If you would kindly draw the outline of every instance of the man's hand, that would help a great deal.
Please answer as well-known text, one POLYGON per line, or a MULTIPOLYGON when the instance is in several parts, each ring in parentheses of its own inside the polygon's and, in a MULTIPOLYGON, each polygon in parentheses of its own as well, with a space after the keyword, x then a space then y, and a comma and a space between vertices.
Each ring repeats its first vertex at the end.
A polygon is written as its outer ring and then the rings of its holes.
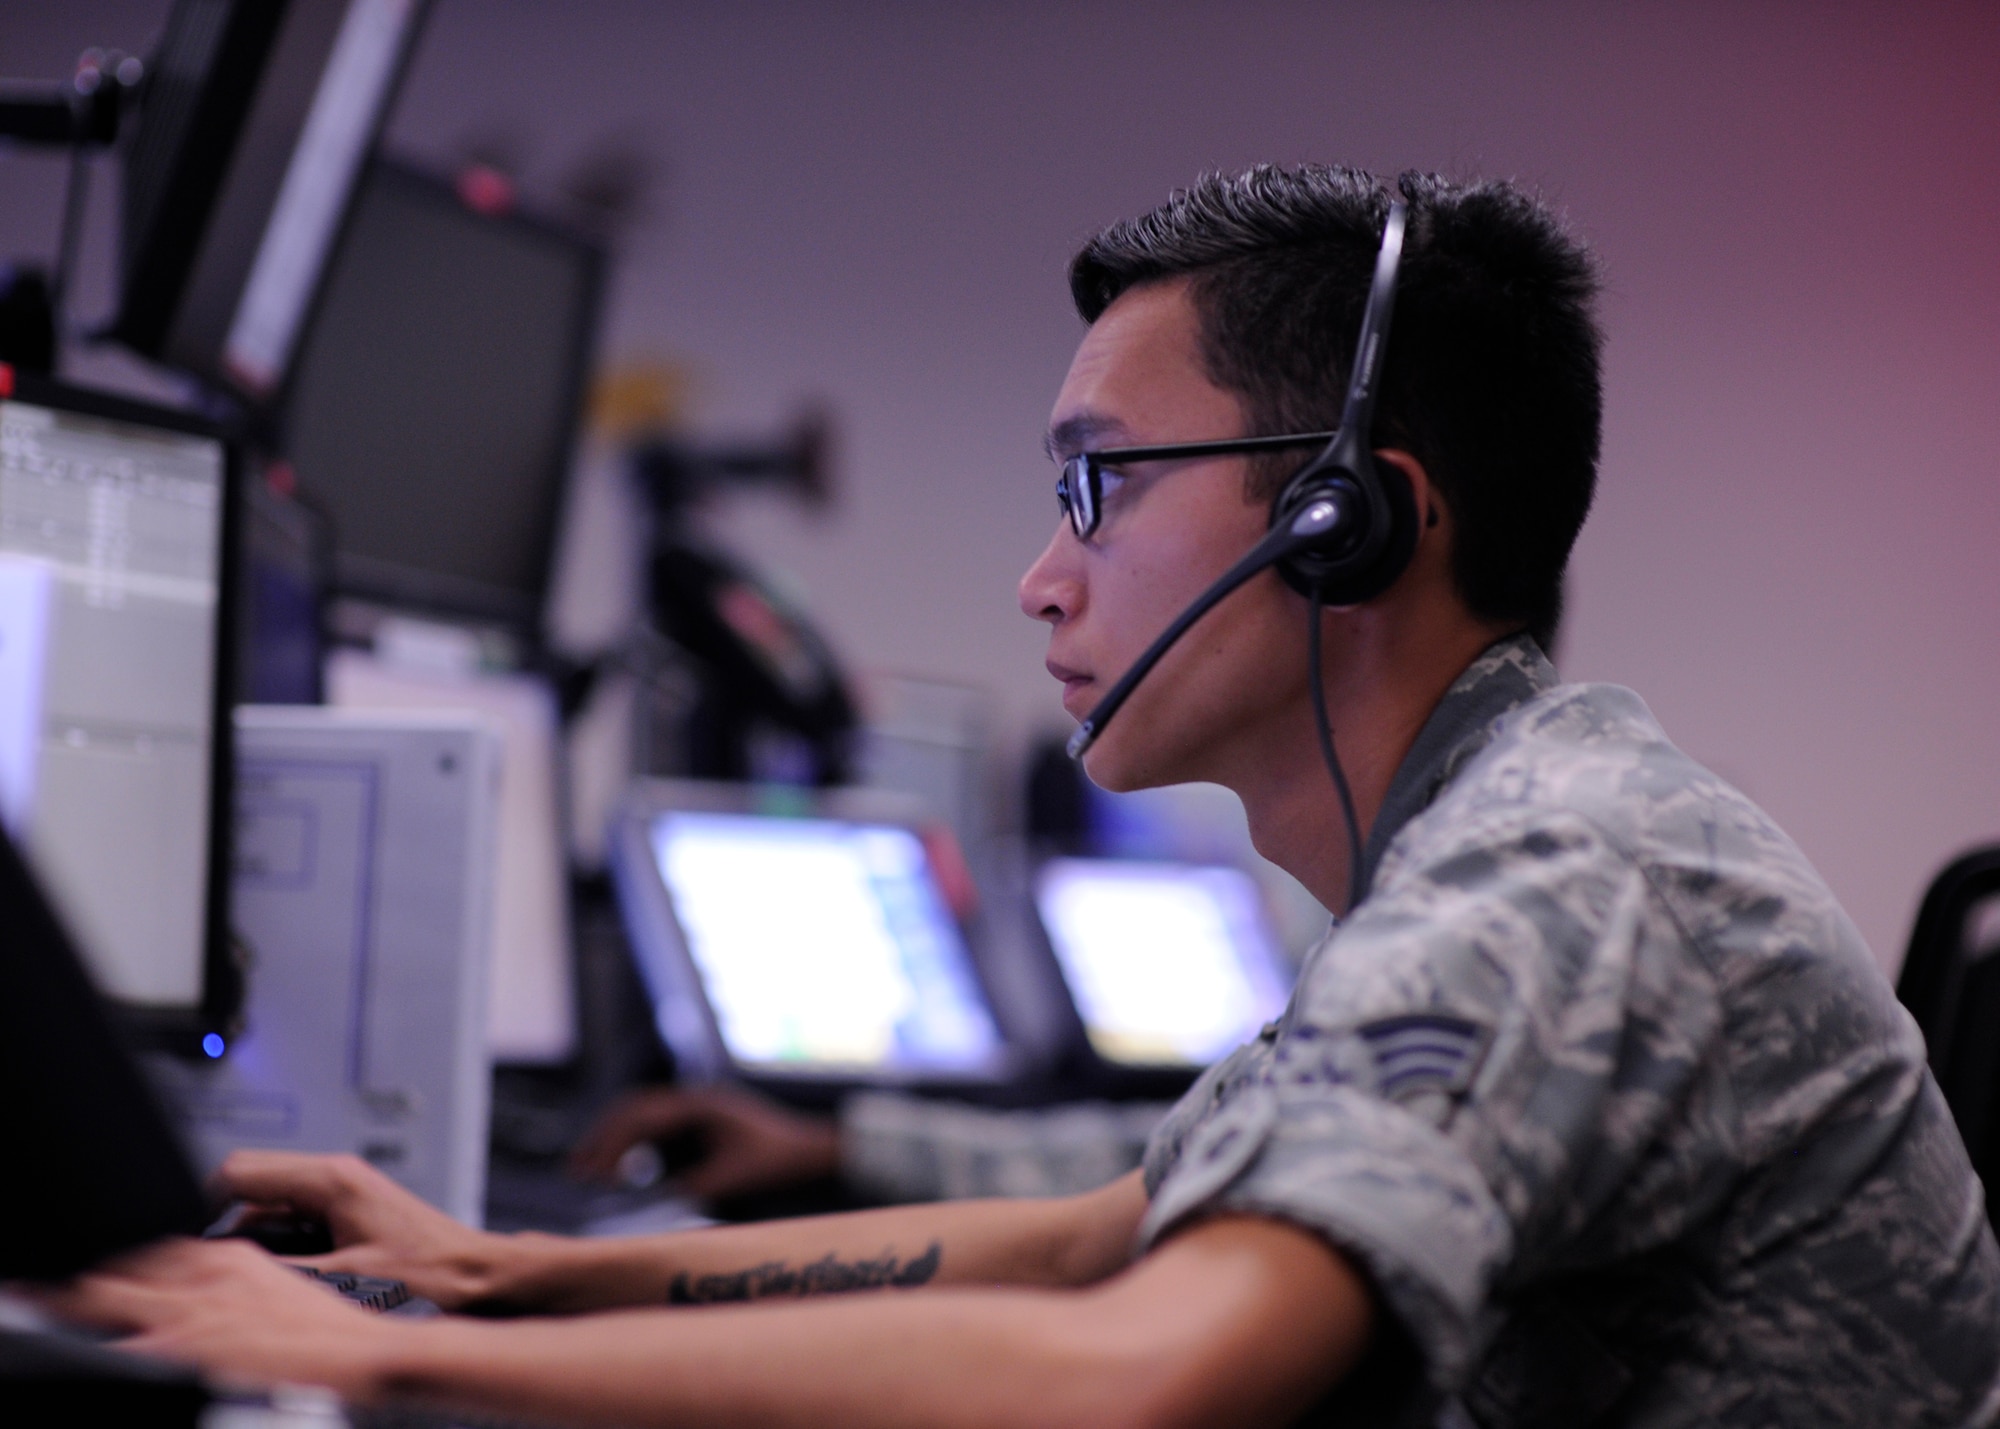
POLYGON ((369 1164, 353 1156, 246 1150, 233 1153, 215 1174, 214 1183, 222 1192, 245 1201, 257 1210, 299 1212, 326 1221, 336 1249, 328 1255, 304 1258, 316 1267, 402 1280, 416 1293, 450 1310, 481 1300, 491 1294, 496 1238, 469 1228, 421 1200, 369 1164))
POLYGON ((119 1347, 191 1364, 258 1387, 281 1381, 325 1385, 349 1398, 366 1399, 374 1395, 373 1369, 394 1326, 302 1276, 248 1242, 173 1240, 152 1245, 36 1298, 63 1319, 126 1335, 119 1347))
POLYGON ((706 1199, 719 1199, 799 1184, 838 1172, 840 1161, 838 1130, 830 1120, 799 1113, 746 1090, 726 1086, 695 1089, 650 1088, 631 1093, 610 1107, 578 1142, 569 1162, 574 1175, 609 1180, 617 1173, 621 1158, 636 1146, 670 1137, 692 1137, 703 1143, 705 1155, 685 1169, 668 1165, 667 1175, 689 1194, 706 1199))

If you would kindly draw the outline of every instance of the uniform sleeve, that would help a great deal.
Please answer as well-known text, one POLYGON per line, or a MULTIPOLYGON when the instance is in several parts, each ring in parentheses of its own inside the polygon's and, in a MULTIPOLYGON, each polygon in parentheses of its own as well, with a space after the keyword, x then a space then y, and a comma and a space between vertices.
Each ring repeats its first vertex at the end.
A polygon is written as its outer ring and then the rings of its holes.
POLYGON ((1045 1109, 1002 1111, 887 1092, 860 1092, 845 1099, 839 1112, 843 1176, 854 1189, 882 1201, 907 1202, 994 1196, 1061 1196, 1095 1189, 1134 1169, 1167 1108, 1156 1104, 1081 1103, 1045 1109))
POLYGON ((1434 1389, 1454 1393, 1479 1355, 1507 1285, 1588 1251, 1586 1228, 1608 1215, 1649 1217, 1687 1181, 1683 1137, 1662 1148, 1662 1125, 1690 1114, 1690 1092, 1717 1021, 1712 986, 1635 865, 1586 818, 1517 807, 1453 821, 1446 840, 1412 824, 1384 864, 1374 893, 1308 963, 1292 1007, 1267 1053, 1220 1069, 1148 1157, 1152 1205, 1139 1233, 1143 1247, 1196 1216, 1238 1211, 1277 1217, 1317 1231, 1358 1260, 1423 1357, 1434 1389))

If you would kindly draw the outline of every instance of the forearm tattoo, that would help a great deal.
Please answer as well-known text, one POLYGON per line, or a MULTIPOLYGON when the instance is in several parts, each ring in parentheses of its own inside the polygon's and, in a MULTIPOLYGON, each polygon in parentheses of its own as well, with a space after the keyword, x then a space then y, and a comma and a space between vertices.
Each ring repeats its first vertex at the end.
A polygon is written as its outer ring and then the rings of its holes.
POLYGON ((691 1305, 749 1301, 768 1297, 834 1294, 887 1287, 912 1288, 927 1284, 937 1273, 941 1259, 941 1242, 933 1241, 922 1255, 904 1262, 887 1249, 878 1258, 842 1261, 832 1253, 797 1268, 782 1261, 766 1262, 740 1271, 691 1277, 685 1272, 675 1275, 668 1288, 668 1304, 691 1305))

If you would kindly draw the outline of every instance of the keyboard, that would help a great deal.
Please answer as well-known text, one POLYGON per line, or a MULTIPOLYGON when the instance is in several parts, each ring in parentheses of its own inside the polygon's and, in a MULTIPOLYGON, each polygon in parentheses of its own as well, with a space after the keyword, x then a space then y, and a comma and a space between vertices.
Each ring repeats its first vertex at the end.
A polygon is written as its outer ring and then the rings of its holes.
MULTIPOLYGON (((235 1202, 204 1233, 204 1239, 245 1238, 278 1256, 308 1256, 328 1253, 335 1248, 331 1232, 323 1220, 299 1213, 251 1214, 245 1203, 235 1202)), ((368 1310, 409 1317, 427 1317, 443 1313, 435 1303, 413 1295, 405 1283, 391 1279, 296 1265, 291 1268, 368 1310)))
POLYGON ((329 1288, 360 1307, 374 1312, 413 1318, 426 1318, 444 1313, 437 1304, 413 1294, 405 1283, 397 1280, 302 1266, 293 1266, 299 1273, 329 1288))

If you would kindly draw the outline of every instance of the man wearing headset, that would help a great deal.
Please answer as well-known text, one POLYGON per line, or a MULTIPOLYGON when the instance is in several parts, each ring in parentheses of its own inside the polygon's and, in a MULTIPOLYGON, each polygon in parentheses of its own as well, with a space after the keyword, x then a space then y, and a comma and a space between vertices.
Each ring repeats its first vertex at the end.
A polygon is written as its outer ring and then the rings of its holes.
POLYGON ((242 1154, 222 1174, 237 1196, 325 1215, 341 1245, 328 1266, 399 1277, 447 1307, 535 1313, 514 1322, 370 1320, 243 1247, 167 1244, 70 1289, 66 1309, 222 1373, 325 1383, 363 1400, 407 1395, 529 1418, 686 1424, 1281 1424, 1312 1413, 1363 1423, 1871 1425, 1988 1423, 2000 1409, 2000 1264, 1976 1182, 1905 1019, 1852 927, 1797 850, 1748 801, 1677 752, 1629 691, 1558 684, 1534 637, 1556 618, 1563 565, 1591 498, 1600 424, 1590 264, 1547 212, 1509 185, 1263 168, 1197 185, 1091 241, 1071 269, 1087 331, 1058 397, 1049 435, 1066 516, 1021 584, 1095 780, 1115 790, 1210 779, 1240 794, 1258 847, 1345 916, 1310 959, 1286 1016, 1202 1078, 1152 1141, 1143 1172, 1071 1200, 949 1203, 610 1243, 483 1235, 448 1222, 355 1161, 242 1154), (1158 654, 1156 638, 1202 600, 1210 605, 1158 654))

